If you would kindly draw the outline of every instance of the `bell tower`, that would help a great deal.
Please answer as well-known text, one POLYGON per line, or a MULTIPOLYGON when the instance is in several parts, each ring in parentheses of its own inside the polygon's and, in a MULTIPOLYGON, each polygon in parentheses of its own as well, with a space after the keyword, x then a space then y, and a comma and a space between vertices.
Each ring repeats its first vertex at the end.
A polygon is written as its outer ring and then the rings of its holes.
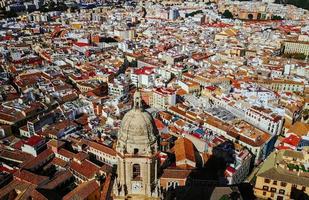
POLYGON ((117 178, 115 179, 113 191, 114 193, 115 199, 128 196, 135 197, 132 199, 142 199, 151 197, 155 198, 159 197, 159 185, 157 177, 158 170, 157 145, 157 141, 156 137, 157 131, 153 119, 149 113, 142 108, 141 99, 141 95, 139 91, 136 91, 134 95, 134 100, 133 109, 126 113, 122 120, 120 129, 118 133, 118 139, 116 147, 118 163, 117 168, 117 178))

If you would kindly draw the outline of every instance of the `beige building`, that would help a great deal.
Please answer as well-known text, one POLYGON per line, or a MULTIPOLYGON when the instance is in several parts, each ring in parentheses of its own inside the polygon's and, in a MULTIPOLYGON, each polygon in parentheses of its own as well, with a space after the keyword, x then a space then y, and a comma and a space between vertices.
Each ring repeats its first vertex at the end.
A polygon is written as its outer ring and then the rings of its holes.
POLYGON ((134 199, 141 199, 150 198, 154 199, 159 197, 159 182, 157 178, 158 161, 157 156, 157 144, 156 137, 157 129, 155 128, 153 119, 149 113, 142 109, 141 95, 139 91, 134 94, 134 108, 125 115, 122 121, 119 133, 118 134, 118 139, 116 148, 117 156, 117 177, 114 183, 114 199, 123 199, 130 196, 134 199))
POLYGON ((306 85, 302 82, 299 82, 291 80, 285 80, 281 79, 283 80, 264 80, 260 82, 257 83, 259 83, 263 86, 269 89, 280 92, 304 92, 305 86, 306 85))
POLYGON ((309 155, 308 148, 305 148, 303 152, 296 151, 290 150, 284 150, 273 152, 264 162, 261 167, 256 176, 256 180, 254 190, 256 196, 261 199, 275 199, 279 200, 292 199, 296 199, 291 194, 298 193, 302 193, 309 194, 309 176, 308 167, 309 155))
POLYGON ((235 29, 232 28, 228 29, 216 34, 214 39, 216 44, 220 42, 221 41, 231 40, 232 41, 237 41, 236 36, 238 35, 238 31, 235 29))
POLYGON ((154 91, 153 92, 151 106, 157 108, 161 109, 165 109, 169 106, 177 104, 176 103, 176 94, 175 90, 167 88, 156 88, 152 90, 154 91))
POLYGON ((291 54, 298 53, 306 55, 309 55, 309 42, 303 41, 288 41, 284 42, 284 53, 287 54, 291 54))

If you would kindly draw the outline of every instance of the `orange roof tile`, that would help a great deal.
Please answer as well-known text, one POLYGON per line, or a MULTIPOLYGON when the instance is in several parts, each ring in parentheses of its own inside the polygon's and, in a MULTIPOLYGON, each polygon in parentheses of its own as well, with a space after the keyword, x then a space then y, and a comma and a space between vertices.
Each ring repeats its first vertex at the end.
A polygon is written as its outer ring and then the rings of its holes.
POLYGON ((193 143, 188 139, 186 138, 180 138, 176 140, 174 148, 176 158, 176 162, 181 161, 186 159, 191 161, 194 162, 195 162, 195 152, 193 143))

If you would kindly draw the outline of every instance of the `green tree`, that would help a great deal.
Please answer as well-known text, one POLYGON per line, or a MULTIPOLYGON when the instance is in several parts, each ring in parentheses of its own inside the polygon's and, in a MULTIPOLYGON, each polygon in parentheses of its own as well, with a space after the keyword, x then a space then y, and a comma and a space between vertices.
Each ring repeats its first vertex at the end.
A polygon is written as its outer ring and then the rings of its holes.
POLYGON ((225 10, 223 14, 222 15, 226 18, 233 18, 233 14, 228 10, 225 10))
POLYGON ((271 19, 274 20, 283 20, 283 18, 281 16, 273 15, 271 19))

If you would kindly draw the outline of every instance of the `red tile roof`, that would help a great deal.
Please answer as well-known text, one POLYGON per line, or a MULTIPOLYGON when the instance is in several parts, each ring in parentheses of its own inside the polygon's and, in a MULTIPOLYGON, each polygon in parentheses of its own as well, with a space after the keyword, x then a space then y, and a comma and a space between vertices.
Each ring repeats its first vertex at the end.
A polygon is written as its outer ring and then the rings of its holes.
POLYGON ((134 73, 138 75, 149 75, 154 73, 153 67, 145 66, 145 67, 138 69, 134 70, 134 73))
POLYGON ((191 171, 191 170, 184 169, 172 168, 166 168, 168 169, 164 169, 163 174, 161 177, 161 178, 166 179, 185 179, 190 175, 191 171))
POLYGON ((40 187, 44 189, 48 189, 50 190, 54 189, 59 186, 66 181, 72 178, 73 176, 71 172, 67 170, 65 171, 60 171, 56 173, 48 183, 40 187))
POLYGON ((29 139, 24 141, 24 144, 26 144, 33 147, 37 145, 42 141, 45 140, 39 136, 33 135, 35 136, 30 137, 29 139))
POLYGON ((233 167, 229 166, 228 166, 226 170, 228 172, 234 174, 236 171, 233 167))
POLYGON ((89 146, 89 147, 93 148, 102 152, 103 152, 112 156, 116 156, 116 151, 113 149, 102 144, 95 142, 91 141, 90 140, 88 144, 89 146))
POLYGON ((67 164, 68 163, 63 160, 59 158, 55 157, 54 157, 52 161, 50 162, 56 166, 65 167, 67 164))
POLYGON ((38 156, 24 162, 22 167, 25 169, 31 169, 37 167, 50 160, 51 160, 54 155, 52 150, 51 149, 47 149, 45 150, 38 155, 38 156))
POLYGON ((301 138, 295 135, 292 134, 288 137, 283 139, 282 141, 283 145, 285 143, 291 145, 295 147, 298 146, 298 145, 301 140, 301 138))
POLYGON ((101 168, 88 160, 85 160, 81 162, 81 164, 75 161, 72 161, 70 165, 70 169, 80 174, 89 179, 93 178, 95 175, 95 174, 99 172, 100 169, 101 168))
POLYGON ((79 47, 85 47, 90 46, 88 43, 78 42, 76 42, 73 44, 79 47))
MULTIPOLYGON (((62 198, 64 199, 62 200, 84 199, 85 199, 98 190, 99 190, 99 184, 95 181, 97 180, 90 180, 92 181, 85 182, 81 184, 62 198)), ((98 197, 97 198, 98 200, 98 197)))
POLYGON ((41 176, 33 173, 26 170, 18 170, 18 171, 14 173, 14 178, 19 179, 17 180, 22 180, 26 182, 31 183, 35 185, 39 185, 47 181, 49 178, 45 176, 41 176))
POLYGON ((74 155, 75 154, 65 149, 61 148, 62 149, 59 149, 57 153, 62 156, 69 159, 73 159, 74 155))
POLYGON ((156 119, 154 119, 155 123, 156 126, 158 130, 161 130, 165 128, 165 126, 160 120, 156 119))
POLYGON ((195 152, 193 143, 188 139, 186 138, 180 138, 176 140, 174 148, 175 152, 176 160, 176 162, 181 161, 185 159, 189 160, 193 162, 195 162, 195 152))
POLYGON ((3 158, 16 161, 21 163, 32 158, 33 158, 33 156, 27 153, 25 153, 19 150, 16 150, 12 151, 4 149, 0 149, 1 150, 0 153, 0 157, 3 158))

